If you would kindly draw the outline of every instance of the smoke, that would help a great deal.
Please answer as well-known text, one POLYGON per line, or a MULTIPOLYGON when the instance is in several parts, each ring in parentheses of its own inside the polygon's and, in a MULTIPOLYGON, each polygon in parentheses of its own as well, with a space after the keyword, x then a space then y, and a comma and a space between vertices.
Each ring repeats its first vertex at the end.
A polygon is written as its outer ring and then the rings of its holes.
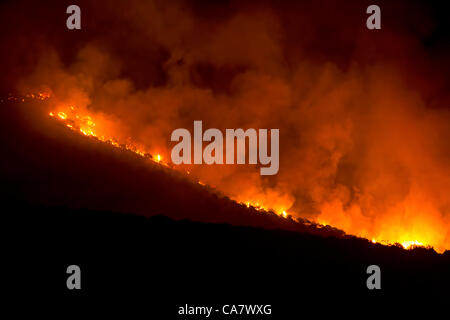
MULTIPOLYGON (((424 4, 402 2, 378 4, 382 11, 382 30, 370 31, 365 28, 365 9, 370 3, 341 1, 333 2, 243 4, 238 1, 131 1, 119 3, 79 2, 82 13, 82 31, 65 30, 65 8, 62 4, 35 9, 33 17, 17 16, 18 26, 11 29, 4 40, 13 44, 12 52, 20 57, 28 57, 25 63, 9 56, 5 75, 23 92, 51 90, 57 104, 77 106, 96 116, 120 140, 130 139, 168 160, 173 145, 170 141, 171 132, 178 128, 192 129, 194 120, 202 120, 204 128, 280 128, 280 168, 277 176, 259 176, 259 167, 249 165, 187 166, 191 173, 237 201, 258 203, 277 212, 286 211, 295 216, 310 218, 377 241, 418 241, 441 250, 450 248, 450 139, 448 97, 445 89, 449 79, 444 73, 447 48, 432 8, 424 4), (34 47, 33 52, 19 50, 25 41, 34 47), (32 24, 43 25, 28 34, 22 32, 32 24)), ((3 9, 18 13, 21 4, 6 4, 3 9)))

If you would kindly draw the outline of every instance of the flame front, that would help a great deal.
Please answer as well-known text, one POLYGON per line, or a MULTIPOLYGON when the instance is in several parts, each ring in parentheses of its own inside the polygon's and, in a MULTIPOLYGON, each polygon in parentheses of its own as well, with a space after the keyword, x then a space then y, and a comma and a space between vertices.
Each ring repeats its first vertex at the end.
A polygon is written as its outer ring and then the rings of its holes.
MULTIPOLYGON (((414 207, 415 200, 409 203, 404 203, 389 210, 404 211, 403 215, 413 226, 407 230, 413 229, 414 232, 406 231, 401 226, 404 221, 390 221, 391 228, 385 228, 374 230, 366 227, 370 223, 361 223, 368 219, 363 217, 358 207, 347 209, 353 212, 354 219, 348 221, 348 215, 342 214, 343 206, 338 202, 330 203, 322 206, 321 213, 315 221, 319 227, 328 225, 338 227, 352 234, 369 239, 373 243, 380 243, 386 245, 399 244, 407 250, 419 246, 431 246, 437 243, 435 230, 431 230, 420 220, 416 221, 413 213, 418 210, 433 210, 432 207, 425 208, 414 207), (354 224, 359 222, 359 226, 354 224)), ((64 123, 67 128, 88 137, 92 137, 109 144, 117 148, 121 148, 135 153, 143 157, 148 158, 154 162, 166 166, 170 166, 163 159, 162 155, 156 151, 152 153, 141 146, 128 140, 125 144, 105 129, 101 122, 97 121, 94 116, 80 110, 75 106, 59 107, 59 108, 48 113, 49 117, 64 123)), ((288 211, 287 201, 275 197, 267 198, 254 198, 250 200, 246 200, 240 196, 231 198, 239 203, 262 213, 273 212, 284 218, 290 217, 295 220, 288 211)), ((36 95, 26 95, 27 98, 43 100, 49 98, 48 94, 41 93, 36 95)), ((434 246, 440 252, 445 250, 445 246, 434 246)), ((391 212, 386 212, 386 220, 390 219, 391 212)), ((199 185, 206 186, 206 182, 198 181, 199 185)), ((185 174, 190 174, 190 170, 185 170, 185 174)), ((10 99, 21 100, 15 98, 10 99)))
MULTIPOLYGON (((155 162, 167 166, 169 165, 163 161, 162 155, 158 153, 154 156, 144 148, 134 143, 122 143, 112 135, 104 132, 108 130, 102 130, 102 125, 97 125, 97 121, 93 119, 93 116, 84 113, 80 113, 78 108, 74 106, 69 106, 67 107, 62 107, 58 110, 49 112, 49 116, 64 123, 70 129, 86 136, 94 137, 117 148, 123 148, 133 152, 141 156, 150 158, 155 162)), ((241 201, 237 199, 233 199, 239 203, 261 212, 273 212, 286 219, 289 215, 285 206, 279 206, 275 208, 263 205, 264 201, 241 201)), ((199 185, 206 186, 206 182, 198 181, 199 185)), ((185 170, 186 174, 190 174, 189 170, 185 170)))
MULTIPOLYGON (((101 141, 108 143, 117 148, 123 148, 144 157, 151 157, 151 154, 142 147, 134 143, 123 143, 111 135, 106 134, 106 130, 102 130, 102 126, 97 126, 97 124, 91 116, 86 114, 80 114, 75 106, 70 106, 61 111, 54 111, 49 112, 49 116, 65 123, 66 127, 70 129, 78 132, 86 136, 94 137, 101 141)), ((153 161, 157 162, 161 162, 162 157, 158 154, 153 161)))
MULTIPOLYGON (((105 134, 95 121, 92 116, 85 114, 79 114, 77 108, 73 106, 69 106, 63 110, 59 110, 50 112, 49 116, 65 123, 68 128, 78 132, 86 136, 94 137, 117 148, 123 148, 144 157, 149 157, 155 162, 168 166, 168 163, 163 162, 161 154, 157 154, 153 157, 144 148, 132 143, 120 143, 118 139, 110 135, 105 134)), ((433 243, 432 239, 420 234, 431 234, 428 229, 421 232, 421 228, 416 228, 416 234, 410 234, 402 231, 400 227, 396 232, 389 230, 382 230, 377 237, 371 237, 369 230, 361 230, 361 232, 353 232, 355 235, 371 239, 371 242, 389 245, 396 243, 402 245, 406 250, 417 246, 425 246, 433 243)), ((235 198, 237 202, 254 209, 263 213, 271 211, 285 218, 291 216, 288 212, 286 207, 281 204, 274 209, 271 205, 264 205, 265 199, 248 201, 235 198)), ((327 226, 327 225, 343 227, 344 231, 349 230, 342 221, 335 220, 341 215, 337 214, 343 208, 335 207, 324 207, 322 213, 316 223, 322 226, 327 226), (327 216, 331 217, 330 220, 326 220, 327 216)), ((200 185, 205 186, 205 182, 197 181, 200 185)), ((191 173, 186 169, 186 174, 191 173)))
MULTIPOLYGON (((4 15, 13 20, 18 17, 31 26, 45 24, 35 32, 23 32, 23 23, 11 23, 4 41, 10 48, 3 72, 6 87, 21 91, 46 91, 52 94, 52 108, 42 113, 60 122, 69 130, 149 158, 160 165, 170 165, 171 133, 178 128, 191 128, 193 120, 202 120, 205 128, 217 128, 223 132, 228 128, 280 129, 279 172, 271 177, 259 175, 258 165, 200 165, 172 166, 177 170, 188 170, 190 179, 213 188, 232 199, 261 213, 271 210, 282 216, 302 218, 338 228, 348 233, 381 243, 402 243, 406 248, 422 243, 443 251, 450 248, 450 109, 448 90, 450 80, 447 74, 447 37, 435 36, 445 33, 445 18, 435 14, 435 7, 424 2, 413 6, 404 1, 389 8, 390 15, 403 17, 386 21, 386 32, 368 31, 359 21, 364 13, 354 1, 328 1, 325 14, 322 1, 266 1, 254 5, 234 0, 232 5, 215 4, 202 7, 195 1, 139 1, 126 1, 126 15, 122 6, 111 6, 106 10, 101 2, 92 0, 91 16, 103 16, 103 29, 111 32, 84 32, 67 46, 67 30, 54 28, 55 19, 41 19, 39 14, 24 16, 21 3, 11 6, 17 14, 4 15), (420 22, 420 29, 409 28, 414 21, 420 22), (26 43, 33 50, 22 50, 26 43), (346 12, 344 18, 335 12, 346 12)), ((28 98, 42 100, 48 97, 47 92, 9 99, 21 103, 28 98)))

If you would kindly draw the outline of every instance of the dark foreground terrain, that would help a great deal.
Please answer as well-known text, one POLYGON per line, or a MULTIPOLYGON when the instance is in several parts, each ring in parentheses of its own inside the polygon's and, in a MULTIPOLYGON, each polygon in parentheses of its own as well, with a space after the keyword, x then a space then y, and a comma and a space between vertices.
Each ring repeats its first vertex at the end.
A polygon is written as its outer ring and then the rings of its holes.
MULTIPOLYGON (((149 218, 117 213, 17 205, 2 214, 14 218, 8 226, 10 236, 7 250, 11 258, 4 262, 13 272, 8 278, 13 281, 16 294, 21 298, 30 297, 31 301, 44 301, 67 305, 79 309, 91 304, 105 302, 109 311, 122 307, 140 308, 148 315, 159 314, 158 319, 176 318, 179 305, 211 305, 219 308, 224 304, 271 304, 274 318, 288 319, 325 304, 329 306, 320 312, 340 313, 363 303, 378 309, 392 303, 410 310, 416 301, 425 296, 438 297, 445 301, 448 297, 450 254, 439 255, 432 250, 418 249, 407 251, 400 248, 375 245, 360 239, 341 239, 280 230, 266 230, 250 227, 238 227, 225 224, 210 224, 188 221, 175 221, 161 215, 149 218), (367 290, 366 285, 366 267, 372 264, 380 265, 382 290, 367 290), (66 286, 66 268, 73 264, 79 265, 82 272, 81 290, 68 290, 66 286), (330 304, 337 302, 343 309, 330 311, 330 304)), ((197 320, 205 317, 190 317, 197 320)))

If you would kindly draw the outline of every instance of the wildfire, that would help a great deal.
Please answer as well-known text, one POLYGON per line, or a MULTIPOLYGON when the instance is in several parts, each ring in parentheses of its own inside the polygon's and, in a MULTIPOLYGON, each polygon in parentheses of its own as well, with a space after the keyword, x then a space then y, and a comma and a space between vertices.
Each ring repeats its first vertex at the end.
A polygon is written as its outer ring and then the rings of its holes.
POLYGON ((237 201, 241 204, 244 205, 248 208, 252 207, 254 209, 258 211, 266 213, 269 212, 273 212, 280 216, 284 218, 287 218, 289 215, 289 213, 284 209, 275 210, 271 208, 267 207, 263 205, 259 202, 255 202, 247 201, 241 202, 237 201))
MULTIPOLYGON (((132 143, 120 143, 116 138, 103 134, 91 115, 79 114, 77 107, 71 106, 62 111, 49 112, 49 116, 65 123, 68 128, 84 135, 94 137, 115 147, 125 149, 133 152, 141 156, 150 158, 155 162, 167 166, 169 165, 164 162, 161 154, 157 154, 153 158, 150 153, 132 143)), ((286 218, 290 216, 286 209, 282 208, 275 210, 268 208, 259 201, 236 201, 239 203, 262 213, 274 212, 281 217, 286 218)), ((410 249, 417 246, 424 246, 424 242, 416 240, 404 239, 395 242, 384 240, 379 240, 372 238, 371 243, 381 243, 387 245, 391 245, 399 242, 405 249, 410 249)), ((317 221, 318 227, 323 227, 334 224, 331 224, 322 219, 317 221)), ((207 186, 203 181, 198 181, 198 185, 207 186)), ((185 174, 189 174, 188 170, 185 174)))
POLYGON ((376 243, 378 243, 386 245, 393 245, 397 244, 401 245, 404 249, 412 249, 416 247, 425 247, 425 244, 416 240, 407 241, 397 242, 394 243, 390 241, 386 240, 380 240, 372 239, 371 242, 375 244, 376 243))
POLYGON ((405 241, 400 244, 406 249, 408 249, 414 246, 424 246, 424 244, 416 240, 412 241, 405 241))
MULTIPOLYGON (((133 152, 143 157, 151 158, 150 153, 143 148, 133 143, 121 143, 115 138, 107 134, 99 127, 97 125, 93 118, 89 115, 79 113, 78 109, 74 106, 68 106, 67 110, 54 112, 53 111, 49 112, 49 116, 65 123, 66 127, 70 129, 78 132, 86 136, 94 137, 99 140, 110 144, 115 147, 125 149, 133 152)), ((155 162, 162 163, 162 157, 159 153, 153 160, 155 162)))
POLYGON ((66 120, 67 119, 67 115, 63 112, 58 112, 58 117, 62 119, 62 120, 66 120))
MULTIPOLYGON (((63 108, 65 111, 53 111, 49 112, 49 116, 65 123, 66 127, 70 129, 78 132, 86 136, 94 137, 104 142, 109 143, 115 147, 122 148, 129 150, 141 156, 150 158, 155 162, 168 167, 168 164, 164 162, 161 154, 157 154, 153 157, 142 148, 138 147, 134 144, 129 143, 125 144, 120 143, 116 138, 106 135, 97 125, 92 116, 83 114, 79 114, 79 110, 74 106, 70 106, 67 108, 63 108)), ((263 212, 267 212, 272 211, 267 207, 263 206, 260 202, 255 202, 245 201, 247 202, 239 202, 258 211, 263 212)), ((287 218, 289 214, 287 213, 285 209, 281 209, 273 211, 281 217, 287 218)), ((198 185, 207 186, 203 181, 198 181, 198 185)), ((185 174, 191 174, 187 169, 185 174)))
MULTIPOLYGON (((166 166, 170 166, 163 161, 162 155, 158 153, 154 156, 144 148, 134 143, 129 142, 125 143, 121 142, 112 135, 107 133, 107 130, 103 130, 102 126, 94 120, 94 116, 87 114, 74 106, 59 107, 59 110, 55 110, 48 113, 49 117, 64 123, 67 128, 88 137, 92 137, 116 147, 131 151, 154 162, 166 166)), ((385 245, 399 244, 406 249, 411 249, 418 246, 426 246, 429 241, 423 240, 410 234, 392 233, 385 232, 378 237, 374 237, 368 232, 363 230, 360 234, 355 235, 369 239, 373 243, 379 243, 385 245), (387 238, 392 240, 381 240, 387 238)), ((290 217, 295 220, 282 205, 275 210, 263 204, 265 202, 260 200, 246 201, 242 201, 235 199, 235 201, 249 208, 252 208, 262 213, 274 212, 281 217, 286 218, 290 217)), ((323 208, 325 214, 320 215, 320 219, 315 222, 318 227, 324 227, 329 225, 336 226, 341 226, 343 221, 335 221, 336 217, 339 216, 339 209, 333 206, 329 208, 323 208), (328 222, 325 220, 327 216, 331 218, 328 222), (327 215, 327 211, 334 213, 331 215, 327 215)), ((44 100, 51 96, 45 93, 39 93, 37 94, 27 94, 25 98, 44 100)), ((24 101, 24 99, 9 96, 7 100, 16 101, 24 101)), ((198 185, 206 186, 206 182, 198 181, 198 185)), ((186 175, 191 173, 186 169, 186 175)), ((346 227, 342 228, 346 231, 346 227)))

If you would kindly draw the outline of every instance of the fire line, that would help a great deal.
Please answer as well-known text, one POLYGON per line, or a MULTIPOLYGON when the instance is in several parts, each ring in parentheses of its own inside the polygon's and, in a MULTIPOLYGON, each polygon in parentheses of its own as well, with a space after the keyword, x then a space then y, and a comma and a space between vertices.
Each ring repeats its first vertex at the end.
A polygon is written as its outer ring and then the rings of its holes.
MULTIPOLYGON (((129 151, 148 159, 160 165, 174 169, 167 163, 163 159, 161 154, 152 154, 143 147, 133 143, 121 143, 118 139, 100 132, 96 123, 92 116, 85 114, 80 114, 75 106, 69 106, 57 111, 52 111, 48 113, 49 117, 65 124, 68 129, 88 137, 97 139, 114 147, 129 151)), ((260 201, 243 201, 233 200, 236 202, 249 208, 251 207, 259 212, 264 213, 274 212, 281 217, 288 218, 298 222, 296 218, 291 216, 286 209, 272 210, 262 205, 260 201)), ((427 244, 414 239, 397 242, 373 238, 369 241, 375 244, 390 245, 399 244, 405 249, 411 249, 420 246, 426 246, 427 244)), ((8 97, 7 101, 15 101, 24 102, 26 98, 30 99, 45 100, 50 98, 50 94, 44 93, 26 94, 24 98, 19 98, 12 96, 8 97)), ((314 221, 313 223, 319 228, 330 225, 324 221, 314 221)), ((208 185, 201 181, 197 181, 198 184, 205 187, 208 185)), ((189 170, 185 170, 186 175, 190 174, 189 170)))

